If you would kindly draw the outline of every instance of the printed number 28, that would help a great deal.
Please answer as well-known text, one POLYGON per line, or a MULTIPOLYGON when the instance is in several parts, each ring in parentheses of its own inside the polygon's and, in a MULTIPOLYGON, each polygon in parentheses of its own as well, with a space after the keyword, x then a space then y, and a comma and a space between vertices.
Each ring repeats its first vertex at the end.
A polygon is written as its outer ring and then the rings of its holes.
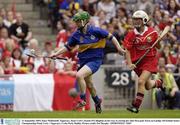
POLYGON ((129 74, 125 72, 124 72, 120 74, 117 72, 113 72, 115 73, 111 73, 113 74, 110 76, 114 78, 115 76, 114 82, 113 80, 112 85, 116 86, 119 85, 125 86, 129 84, 129 74))

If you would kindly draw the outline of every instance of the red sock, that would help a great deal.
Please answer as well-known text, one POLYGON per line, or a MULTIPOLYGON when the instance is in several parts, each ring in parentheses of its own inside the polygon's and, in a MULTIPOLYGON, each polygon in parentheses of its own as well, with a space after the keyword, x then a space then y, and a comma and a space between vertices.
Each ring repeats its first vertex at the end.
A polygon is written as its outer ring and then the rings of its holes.
POLYGON ((137 93, 136 98, 133 102, 132 105, 137 108, 139 108, 141 104, 144 97, 144 94, 140 93, 137 93))

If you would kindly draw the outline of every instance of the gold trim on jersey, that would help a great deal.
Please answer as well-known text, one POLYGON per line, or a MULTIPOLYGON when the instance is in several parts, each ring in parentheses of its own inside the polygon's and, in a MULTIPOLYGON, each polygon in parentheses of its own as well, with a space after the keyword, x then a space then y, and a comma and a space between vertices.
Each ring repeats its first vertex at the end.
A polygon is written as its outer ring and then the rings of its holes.
POLYGON ((85 44, 79 45, 78 53, 79 51, 80 53, 83 52, 88 49, 93 49, 100 48, 104 48, 106 43, 106 39, 103 39, 99 40, 99 41, 95 43, 85 44))

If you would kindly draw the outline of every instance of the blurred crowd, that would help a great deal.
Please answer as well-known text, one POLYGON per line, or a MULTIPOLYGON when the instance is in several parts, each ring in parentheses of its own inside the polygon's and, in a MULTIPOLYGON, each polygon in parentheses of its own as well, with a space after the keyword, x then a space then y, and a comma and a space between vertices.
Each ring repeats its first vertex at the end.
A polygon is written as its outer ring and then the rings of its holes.
POLYGON ((31 50, 33 49, 37 53, 40 55, 47 56, 51 53, 54 48, 53 46, 53 42, 52 41, 48 41, 44 42, 44 46, 40 46, 39 42, 37 39, 33 38, 33 33, 32 33, 28 24, 24 22, 23 18, 21 13, 19 12, 14 13, 14 12, 10 10, 6 10, 6 8, 1 8, 0 11, 0 75, 7 74, 15 74, 36 73, 54 73, 58 72, 61 73, 65 73, 74 75, 74 72, 68 72, 70 71, 74 71, 75 69, 75 63, 71 58, 67 61, 57 60, 52 60, 44 58, 35 58, 27 56, 27 54, 31 54, 31 50))
MULTIPOLYGON (((27 72, 35 73, 52 72, 46 69, 54 65, 55 69, 53 70, 62 70, 64 66, 60 66, 56 63, 52 65, 52 59, 51 61, 44 59, 34 59, 27 57, 24 53, 28 51, 28 49, 33 49, 40 53, 44 55, 49 55, 52 51, 54 47, 60 47, 64 45, 67 41, 72 32, 76 31, 76 26, 71 19, 74 14, 79 11, 84 10, 89 12, 91 16, 90 22, 91 24, 102 28, 107 30, 113 34, 118 40, 120 44, 121 44, 125 35, 128 31, 133 29, 132 19, 131 17, 133 12, 138 9, 145 10, 148 14, 150 18, 148 25, 153 27, 160 33, 167 25, 171 26, 171 30, 165 38, 161 42, 161 48, 158 55, 159 61, 159 66, 165 66, 169 68, 171 72, 180 73, 180 6, 180 0, 37 0, 38 5, 43 4, 48 8, 48 26, 50 26, 54 29, 58 30, 56 42, 50 41, 44 42, 44 46, 39 47, 39 42, 33 37, 33 33, 29 30, 29 25, 24 22, 21 13, 17 12, 15 13, 10 10, 6 10, 6 8, 1 8, 0 13, 0 47, 1 67, 0 74, 20 73, 19 68, 24 70, 28 66, 32 67, 27 72)), ((104 64, 108 63, 108 57, 113 57, 107 55, 112 53, 116 54, 116 50, 113 44, 109 41, 107 41, 105 52, 105 59, 104 64)), ((63 56, 71 58, 71 61, 73 69, 76 69, 74 65, 74 61, 77 62, 76 53, 76 49, 69 53, 65 53, 63 56)))

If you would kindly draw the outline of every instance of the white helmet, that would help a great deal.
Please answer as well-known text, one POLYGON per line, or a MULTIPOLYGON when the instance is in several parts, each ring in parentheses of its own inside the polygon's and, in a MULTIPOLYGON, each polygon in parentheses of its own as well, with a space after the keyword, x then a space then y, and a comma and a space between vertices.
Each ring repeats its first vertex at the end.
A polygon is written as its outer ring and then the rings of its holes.
POLYGON ((149 22, 149 17, 146 12, 145 12, 142 10, 137 10, 139 11, 135 11, 132 16, 132 18, 141 18, 142 19, 144 24, 147 24, 148 20, 149 22))

